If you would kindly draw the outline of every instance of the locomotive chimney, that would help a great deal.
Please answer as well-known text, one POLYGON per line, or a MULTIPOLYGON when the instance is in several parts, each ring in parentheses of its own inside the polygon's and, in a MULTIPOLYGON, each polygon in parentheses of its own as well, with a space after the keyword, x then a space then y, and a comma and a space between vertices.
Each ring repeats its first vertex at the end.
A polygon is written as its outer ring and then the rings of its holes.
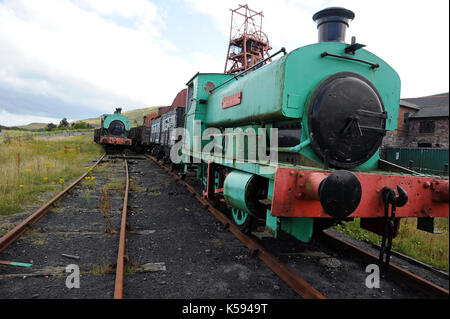
POLYGON ((122 108, 118 107, 120 108, 116 108, 115 114, 121 114, 121 112, 122 108))
POLYGON ((345 42, 346 29, 349 27, 349 21, 353 20, 355 16, 353 12, 347 9, 339 7, 332 7, 321 10, 313 15, 313 19, 317 24, 318 34, 318 42, 345 42))

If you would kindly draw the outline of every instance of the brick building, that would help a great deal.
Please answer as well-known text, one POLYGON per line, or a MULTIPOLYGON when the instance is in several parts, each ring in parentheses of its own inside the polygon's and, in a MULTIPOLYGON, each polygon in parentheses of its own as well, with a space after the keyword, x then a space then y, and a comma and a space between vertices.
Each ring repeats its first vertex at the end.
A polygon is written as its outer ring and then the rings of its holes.
POLYGON ((400 99, 400 106, 397 130, 389 131, 383 141, 382 148, 416 148, 420 147, 445 148, 449 148, 449 93, 417 98, 400 99))

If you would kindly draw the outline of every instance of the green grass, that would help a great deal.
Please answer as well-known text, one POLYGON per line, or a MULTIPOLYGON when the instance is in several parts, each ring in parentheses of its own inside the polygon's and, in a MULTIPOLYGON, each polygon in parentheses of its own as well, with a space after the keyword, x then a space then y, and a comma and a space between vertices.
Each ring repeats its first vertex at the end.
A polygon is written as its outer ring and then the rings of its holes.
MULTIPOLYGON (((417 219, 413 218, 406 218, 401 220, 400 229, 397 237, 393 241, 392 249, 444 270, 449 271, 449 222, 448 218, 435 218, 435 231, 443 232, 440 234, 431 234, 417 229, 417 219)), ((360 228, 360 218, 350 222, 344 222, 340 225, 336 226, 337 229, 349 236, 354 238, 379 245, 381 242, 381 236, 360 228)))
MULTIPOLYGON (((38 132, 31 131, 15 130, 7 130, 3 131, 0 135, 0 144, 10 143, 18 140, 20 142, 21 140, 26 141, 32 138, 37 138, 42 137, 43 133, 45 134, 46 138, 57 138, 52 136, 53 135, 64 133, 65 130, 61 129, 62 130, 56 130, 48 132, 38 132)), ((92 132, 92 129, 85 130, 69 130, 69 132, 84 132, 88 133, 89 131, 92 132)))
POLYGON ((35 138, 31 135, 18 139, 13 139, 7 143, 0 141, 0 183, 0 215, 9 215, 20 211, 24 205, 38 202, 42 194, 48 192, 57 193, 67 186, 70 182, 86 171, 86 167, 92 165, 92 160, 98 157, 102 152, 102 148, 93 142, 92 133, 74 137, 35 138))
POLYGON ((0 144, 3 144, 7 142, 22 138, 37 137, 35 136, 41 135, 41 133, 35 132, 31 132, 16 130, 4 130, 0 135, 0 144))

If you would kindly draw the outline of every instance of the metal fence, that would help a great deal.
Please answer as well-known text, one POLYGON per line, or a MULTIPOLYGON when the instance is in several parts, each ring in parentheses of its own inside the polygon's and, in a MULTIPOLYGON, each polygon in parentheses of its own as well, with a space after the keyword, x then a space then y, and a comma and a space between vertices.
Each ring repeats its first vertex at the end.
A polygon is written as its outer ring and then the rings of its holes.
POLYGON ((382 152, 386 160, 396 164, 413 170, 420 173, 444 176, 449 176, 449 149, 425 148, 385 148, 382 152))

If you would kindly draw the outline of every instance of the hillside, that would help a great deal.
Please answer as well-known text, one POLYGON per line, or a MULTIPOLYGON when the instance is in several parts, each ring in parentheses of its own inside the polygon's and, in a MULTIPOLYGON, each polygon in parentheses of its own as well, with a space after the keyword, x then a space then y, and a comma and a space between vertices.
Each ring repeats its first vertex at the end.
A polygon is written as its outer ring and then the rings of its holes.
MULTIPOLYGON (((143 116, 148 114, 157 112, 159 107, 164 107, 162 106, 151 106, 153 107, 149 107, 137 109, 121 113, 124 115, 129 118, 132 126, 138 126, 142 124, 143 122, 143 116)), ((100 127, 100 116, 95 118, 90 118, 82 120, 80 121, 86 122, 92 125, 96 128, 100 127)))
MULTIPOLYGON (((141 108, 125 112, 122 113, 129 118, 131 123, 133 127, 141 125, 143 122, 143 116, 148 114, 157 112, 159 107, 163 106, 153 106, 149 107, 141 108)), ((35 130, 42 129, 46 127, 48 123, 40 123, 34 122, 29 124, 20 126, 10 127, 0 126, 0 128, 5 129, 14 129, 35 130)), ((74 121, 75 122, 83 121, 88 123, 92 125, 96 128, 100 127, 100 115, 97 117, 74 121)), ((60 123, 53 123, 57 125, 60 123)))
POLYGON ((46 127, 48 123, 42 123, 34 122, 26 125, 18 126, 16 127, 24 129, 29 130, 37 130, 46 127))

